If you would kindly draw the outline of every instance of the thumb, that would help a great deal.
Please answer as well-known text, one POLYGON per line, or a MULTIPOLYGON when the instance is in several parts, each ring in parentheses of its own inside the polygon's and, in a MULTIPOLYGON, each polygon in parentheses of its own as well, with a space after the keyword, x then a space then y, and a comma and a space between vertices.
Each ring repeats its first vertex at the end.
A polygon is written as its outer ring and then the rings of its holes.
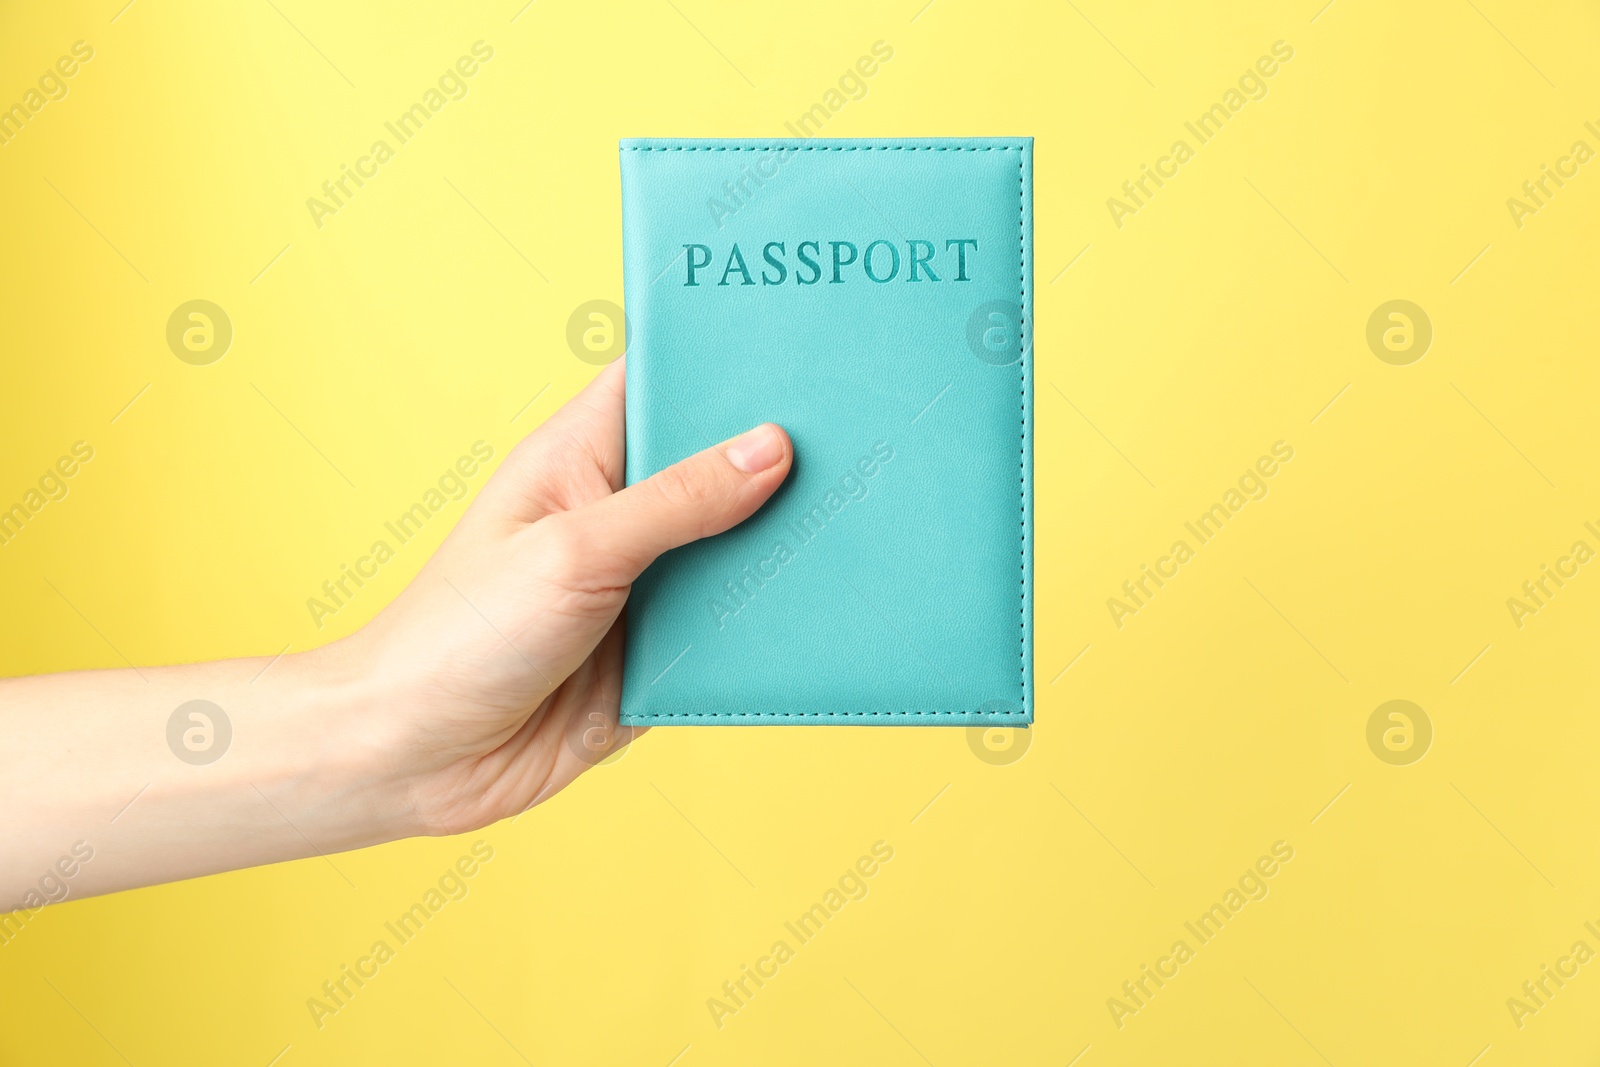
POLYGON ((593 568, 590 578, 600 584, 619 586, 629 584, 664 551, 728 530, 753 515, 786 478, 792 464, 792 443, 782 428, 766 422, 737 437, 696 454, 614 494, 561 516, 578 527, 575 531, 593 568))

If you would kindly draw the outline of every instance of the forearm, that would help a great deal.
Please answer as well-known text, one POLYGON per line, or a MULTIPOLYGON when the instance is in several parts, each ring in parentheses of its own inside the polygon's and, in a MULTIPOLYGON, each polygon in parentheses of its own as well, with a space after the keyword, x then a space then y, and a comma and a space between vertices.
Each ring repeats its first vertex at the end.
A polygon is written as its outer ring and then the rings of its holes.
POLYGON ((379 699, 338 645, 310 653, 169 667, 95 671, 0 681, 0 840, 0 911, 374 844, 406 833, 406 792, 385 769, 385 738, 370 733, 382 715, 357 714, 379 699), (222 712, 198 705, 173 714, 194 699, 208 701, 222 712))

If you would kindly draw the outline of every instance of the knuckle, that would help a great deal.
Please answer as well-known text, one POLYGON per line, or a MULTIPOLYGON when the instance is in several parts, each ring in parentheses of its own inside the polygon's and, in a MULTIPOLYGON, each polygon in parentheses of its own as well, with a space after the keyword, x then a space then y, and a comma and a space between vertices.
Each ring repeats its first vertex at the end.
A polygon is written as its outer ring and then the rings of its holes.
POLYGON ((627 558, 607 549, 608 539, 596 536, 596 530, 572 512, 564 512, 542 518, 530 532, 536 535, 530 544, 534 565, 532 570, 550 607, 561 614, 577 617, 600 617, 614 614, 620 606, 619 595, 623 597, 637 570, 631 571, 627 558))
POLYGON ((577 524, 569 520, 569 512, 546 517, 533 527, 539 533, 539 558, 544 569, 550 574, 559 578, 569 578, 582 572, 591 554, 587 551, 584 537, 577 524))
POLYGON ((701 508, 715 497, 714 479, 708 476, 699 464, 680 464, 659 471, 652 479, 657 493, 668 505, 676 509, 701 508))

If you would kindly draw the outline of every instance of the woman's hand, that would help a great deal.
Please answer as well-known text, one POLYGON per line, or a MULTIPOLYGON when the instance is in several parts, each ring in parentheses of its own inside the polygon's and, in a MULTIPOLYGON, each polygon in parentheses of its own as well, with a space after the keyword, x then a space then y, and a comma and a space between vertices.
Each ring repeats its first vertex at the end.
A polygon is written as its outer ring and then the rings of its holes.
POLYGON ((378 716, 393 775, 406 786, 408 833, 458 833, 513 815, 550 796, 634 735, 618 727, 623 647, 619 616, 633 580, 663 551, 724 531, 752 515, 786 478, 791 462, 790 442, 781 429, 766 423, 624 490, 623 373, 620 361, 605 369, 590 385, 514 450, 438 551, 403 594, 342 648, 385 695, 386 706, 378 716))
POLYGON ((725 530, 751 516, 788 476, 793 452, 785 432, 769 423, 684 460, 640 483, 624 489, 624 374, 619 360, 514 449, 410 586, 362 630, 329 646, 284 657, 17 678, 0 682, 0 871, 0 908, 16 907, 354 848, 412 835, 465 832, 528 809, 630 738, 617 730, 623 653, 619 617, 632 582, 661 552, 725 530), (198 699, 227 726, 228 740, 197 756, 173 740, 186 704, 198 699))

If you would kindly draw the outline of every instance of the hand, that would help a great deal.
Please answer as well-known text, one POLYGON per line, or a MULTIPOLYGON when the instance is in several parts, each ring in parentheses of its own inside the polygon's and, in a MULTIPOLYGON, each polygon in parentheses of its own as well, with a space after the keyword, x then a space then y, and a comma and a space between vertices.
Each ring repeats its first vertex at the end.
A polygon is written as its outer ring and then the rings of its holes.
POLYGON ((435 555, 400 596, 359 632, 322 648, 281 657, 150 668, 90 671, 0 680, 0 863, 0 908, 23 906, 374 844, 410 835, 462 833, 525 810, 554 793, 631 736, 617 730, 623 650, 619 617, 632 582, 659 554, 725 530, 754 514, 784 480, 792 463, 792 446, 784 431, 767 423, 624 489, 624 372, 619 360, 512 451, 435 555), (224 709, 232 737, 211 759, 193 759, 170 744, 168 725, 195 698, 224 709))
POLYGON ((618 725, 623 650, 620 614, 632 582, 663 551, 727 530, 752 515, 781 484, 791 467, 791 442, 781 429, 768 423, 683 461, 636 485, 624 489, 624 373, 619 360, 515 448, 435 555, 401 596, 349 641, 349 654, 386 696, 378 721, 391 775, 405 787, 409 832, 457 834, 517 813, 550 796, 635 735, 618 725))

